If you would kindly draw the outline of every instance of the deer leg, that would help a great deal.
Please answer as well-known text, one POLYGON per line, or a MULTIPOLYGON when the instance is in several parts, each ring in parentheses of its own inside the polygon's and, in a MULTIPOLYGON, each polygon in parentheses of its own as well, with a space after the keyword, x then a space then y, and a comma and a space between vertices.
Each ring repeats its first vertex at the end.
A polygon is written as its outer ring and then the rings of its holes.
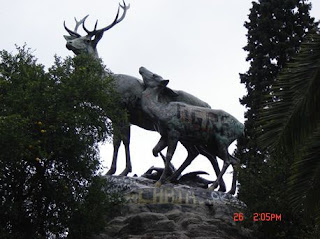
POLYGON ((121 137, 120 139, 119 135, 114 135, 113 140, 113 157, 111 166, 107 173, 107 175, 113 175, 116 171, 116 166, 118 153, 121 142, 121 137))
POLYGON ((175 182, 181 174, 186 167, 190 165, 193 160, 199 155, 198 151, 193 147, 186 146, 184 145, 188 152, 188 155, 186 159, 180 167, 174 172, 172 176, 169 177, 168 181, 173 182, 175 182))
POLYGON ((222 177, 225 173, 230 164, 230 161, 229 154, 226 147, 221 146, 217 148, 221 150, 218 150, 219 154, 218 157, 219 157, 224 161, 223 166, 221 171, 217 177, 216 181, 211 185, 209 189, 212 190, 214 190, 219 184, 222 179, 222 177))
POLYGON ((224 162, 223 167, 221 171, 216 180, 209 189, 212 190, 214 190, 219 184, 219 183, 227 169, 230 164, 231 163, 229 163, 225 161, 224 162))
POLYGON ((169 173, 170 169, 169 170, 171 160, 175 151, 175 150, 177 146, 178 140, 174 138, 168 140, 168 147, 166 155, 166 159, 165 166, 164 170, 159 180, 157 181, 156 186, 158 187, 160 186, 166 181, 168 173, 169 173))
POLYGON ((130 151, 129 147, 130 141, 130 125, 128 124, 124 126, 122 130, 123 143, 125 148, 126 160, 126 167, 122 173, 121 172, 120 176, 128 176, 126 175, 130 172, 132 172, 132 168, 130 156, 130 151))
MULTIPOLYGON (((217 176, 217 177, 219 176, 221 172, 217 161, 216 156, 212 156, 208 158, 212 165, 217 176)), ((219 190, 217 191, 225 192, 226 190, 225 182, 224 181, 222 177, 221 177, 219 181, 218 180, 219 184, 219 190)))
POLYGON ((232 186, 229 192, 228 193, 232 195, 235 194, 236 190, 237 174, 238 173, 236 168, 235 165, 231 165, 233 166, 233 175, 232 186))
MULTIPOLYGON (((170 162, 168 175, 172 175, 176 170, 172 163, 170 162)), ((160 152, 161 157, 163 160, 165 165, 166 160, 165 156, 160 152)))
MULTIPOLYGON (((155 147, 154 147, 152 151, 154 156, 157 157, 158 157, 159 152, 160 154, 162 159, 163 159, 165 165, 166 161, 166 159, 161 152, 164 148, 168 146, 167 142, 166 137, 161 136, 160 140, 159 141, 155 147)), ((168 174, 171 175, 175 172, 175 170, 174 166, 170 163, 169 170, 168 174)))
MULTIPOLYGON (((211 163, 217 176, 217 178, 220 173, 220 169, 217 160, 216 156, 212 154, 206 150, 201 147, 201 149, 200 153, 206 157, 208 158, 208 159, 211 163)), ((224 181, 222 177, 221 180, 219 182, 219 190, 217 191, 225 192, 226 190, 225 182, 224 181)))
POLYGON ((158 155, 166 146, 167 148, 167 142, 166 137, 161 136, 160 140, 158 142, 154 148, 153 148, 152 152, 155 157, 158 157, 158 155))
POLYGON ((228 193, 232 195, 235 194, 236 190, 236 185, 238 173, 237 166, 240 162, 241 161, 237 158, 231 155, 228 155, 231 157, 232 161, 233 171, 233 175, 232 186, 229 192, 228 193))

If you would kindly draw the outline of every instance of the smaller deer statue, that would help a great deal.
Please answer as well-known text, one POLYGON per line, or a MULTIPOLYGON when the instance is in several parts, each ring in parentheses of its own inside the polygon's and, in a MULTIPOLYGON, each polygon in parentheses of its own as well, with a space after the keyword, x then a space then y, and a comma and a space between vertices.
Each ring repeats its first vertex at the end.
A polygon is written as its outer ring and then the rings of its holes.
POLYGON ((157 126, 158 131, 161 135, 161 139, 153 151, 154 155, 158 153, 160 148, 168 145, 165 161, 165 168, 161 176, 155 185, 159 186, 166 181, 170 163, 178 142, 187 142, 205 150, 210 154, 217 156, 224 161, 223 167, 216 180, 210 188, 213 189, 218 186, 219 182, 230 164, 233 166, 233 179, 230 194, 234 194, 236 189, 237 174, 235 165, 239 163, 238 159, 228 153, 228 148, 231 143, 243 135, 244 129, 244 125, 231 115, 222 110, 217 110, 190 105, 180 102, 163 102, 159 101, 159 95, 166 87, 169 81, 156 74, 150 75, 146 68, 142 67, 138 70, 143 78, 144 83, 146 87, 142 94, 141 101, 142 108, 153 120, 157 126))

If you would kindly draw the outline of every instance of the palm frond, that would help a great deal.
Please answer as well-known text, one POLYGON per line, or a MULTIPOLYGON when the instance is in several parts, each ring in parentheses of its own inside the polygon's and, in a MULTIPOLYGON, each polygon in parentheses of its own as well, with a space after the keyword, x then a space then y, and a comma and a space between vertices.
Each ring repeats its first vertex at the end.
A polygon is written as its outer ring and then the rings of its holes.
POLYGON ((289 188, 288 190, 290 198, 290 203, 293 207, 294 211, 298 212, 305 210, 307 214, 316 215, 315 209, 318 211, 318 216, 320 216, 319 212, 320 206, 320 190, 319 192, 320 184, 320 123, 318 123, 318 127, 313 134, 309 136, 308 140, 306 140, 300 152, 300 156, 292 166, 292 175, 289 180, 289 188))
POLYGON ((288 191, 290 200, 289 202, 295 212, 304 212, 308 214, 312 213, 316 214, 320 217, 320 191, 318 190, 320 186, 320 34, 314 33, 307 38, 306 42, 302 44, 299 54, 283 69, 272 88, 270 95, 266 95, 266 104, 260 115, 260 119, 258 122, 261 128, 261 134, 258 143, 269 150, 274 152, 279 155, 292 155, 293 164, 291 168, 291 176, 289 180, 288 191), (271 104, 269 99, 272 98, 271 104))
POLYGON ((300 51, 296 58, 281 72, 275 84, 272 88, 272 92, 266 98, 272 97, 274 101, 266 104, 260 115, 261 135, 259 138, 259 144, 263 147, 268 147, 271 149, 285 149, 288 151, 294 151, 297 145, 299 145, 309 134, 313 132, 320 119, 320 34, 312 34, 302 46, 300 51))

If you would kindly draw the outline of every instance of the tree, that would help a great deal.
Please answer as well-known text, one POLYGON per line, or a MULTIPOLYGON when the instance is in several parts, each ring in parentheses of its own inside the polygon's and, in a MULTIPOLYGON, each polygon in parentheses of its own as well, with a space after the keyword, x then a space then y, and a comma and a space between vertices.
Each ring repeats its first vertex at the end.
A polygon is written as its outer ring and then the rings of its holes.
POLYGON ((64 60, 56 57, 54 65, 46 72, 43 65, 37 63, 35 58, 26 47, 18 48, 15 56, 4 50, 0 52, 0 187, 1 195, 0 212, 0 238, 42 238, 55 237, 60 238, 68 236, 72 238, 77 230, 83 233, 75 238, 85 238, 91 233, 101 229, 102 225, 101 215, 108 212, 108 207, 121 203, 121 199, 115 194, 113 200, 101 190, 108 183, 102 183, 97 175, 100 165, 97 142, 108 139, 112 132, 108 116, 121 117, 122 113, 117 106, 117 96, 112 89, 112 79, 103 77, 105 69, 100 62, 87 56, 81 56, 64 60), (102 199, 94 205, 101 209, 100 213, 88 203, 93 197, 102 199), (75 220, 79 215, 83 215, 83 221, 88 223, 87 229, 75 220), (86 221, 87 216, 93 220, 86 221))
POLYGON ((241 160, 242 166, 239 177, 239 198, 245 202, 250 210, 250 216, 254 212, 267 212, 282 213, 286 224, 272 223, 259 225, 259 231, 263 232, 266 238, 280 238, 284 235, 291 238, 299 237, 299 233, 300 227, 295 226, 300 223, 299 217, 293 217, 290 212, 291 211, 286 201, 287 197, 286 191, 288 179, 290 174, 289 168, 292 163, 291 155, 285 154, 275 156, 268 150, 258 145, 258 137, 264 129, 259 122, 261 118, 261 110, 273 102, 278 100, 274 93, 273 87, 277 79, 278 74, 298 51, 301 44, 307 33, 315 26, 314 19, 310 17, 309 12, 311 6, 307 1, 297 0, 261 0, 253 3, 249 16, 249 21, 244 23, 248 31, 247 35, 248 43, 244 48, 248 53, 247 59, 250 63, 250 69, 245 73, 240 75, 241 83, 245 84, 247 91, 247 95, 242 98, 241 103, 247 107, 245 126, 245 138, 238 143, 237 157, 241 160))
POLYGON ((316 33, 310 35, 303 44, 298 54, 279 75, 276 83, 273 87, 274 91, 274 96, 279 100, 271 103, 268 108, 264 109, 261 113, 263 116, 260 123, 265 130, 263 134, 259 137, 260 144, 264 147, 268 147, 276 153, 283 151, 293 155, 293 164, 291 168, 292 173, 289 183, 290 202, 296 212, 304 212, 310 217, 317 217, 320 221, 320 196, 317 189, 319 188, 320 168, 319 155, 320 157, 320 147, 319 143, 320 135, 320 88, 320 34, 316 33))

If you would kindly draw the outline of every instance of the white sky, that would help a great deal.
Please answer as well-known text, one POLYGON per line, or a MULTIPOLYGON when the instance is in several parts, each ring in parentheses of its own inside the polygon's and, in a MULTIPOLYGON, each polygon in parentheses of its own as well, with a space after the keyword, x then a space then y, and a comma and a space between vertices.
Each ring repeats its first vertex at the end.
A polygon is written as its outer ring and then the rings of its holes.
MULTIPOLYGON (((243 26, 252 5, 250 0, 231 0, 227 1, 215 0, 126 0, 131 6, 125 19, 119 24, 104 34, 103 38, 98 45, 99 55, 107 66, 115 73, 127 74, 141 78, 138 72, 139 66, 144 66, 165 78, 170 80, 169 86, 174 89, 183 90, 193 94, 210 104, 212 108, 225 110, 243 122, 245 108, 239 103, 239 99, 245 94, 245 88, 240 83, 239 73, 245 73, 249 66, 245 60, 247 53, 242 49, 246 44, 246 30, 243 26)), ((92 29, 96 20, 99 20, 98 28, 110 24, 114 19, 120 0, 93 0, 89 1, 81 0, 61 0, 51 1, 35 0, 29 1, 21 0, 3 1, 0 10, 1 33, 0 48, 15 52, 15 44, 21 46, 25 43, 31 48, 35 50, 34 55, 38 58, 38 62, 50 67, 53 63, 55 54, 63 57, 74 54, 65 48, 66 41, 62 36, 67 34, 63 27, 64 19, 70 30, 74 28, 74 17, 79 19, 90 13, 86 23, 87 28, 92 29)), ((152 166, 163 166, 162 158, 154 158, 151 151, 160 137, 158 133, 143 130, 133 125, 131 132, 131 154, 133 169, 133 173, 140 175, 152 166)), ((211 165, 206 158, 199 156, 183 173, 202 169, 210 174, 210 179, 215 179, 215 175, 211 165)), ((112 151, 112 144, 106 144, 101 147, 101 155, 107 168, 111 165, 112 151)), ((177 167, 182 163, 186 156, 186 151, 180 145, 173 158, 173 164, 177 167)), ((117 174, 124 170, 125 160, 123 145, 121 146, 118 159, 118 167, 117 174)), ((312 0, 313 8, 311 15, 319 21, 320 15, 320 1, 312 0)), ((230 174, 224 176, 228 189, 231 185, 230 174)), ((233 152, 234 146, 230 146, 229 152, 233 152)))

